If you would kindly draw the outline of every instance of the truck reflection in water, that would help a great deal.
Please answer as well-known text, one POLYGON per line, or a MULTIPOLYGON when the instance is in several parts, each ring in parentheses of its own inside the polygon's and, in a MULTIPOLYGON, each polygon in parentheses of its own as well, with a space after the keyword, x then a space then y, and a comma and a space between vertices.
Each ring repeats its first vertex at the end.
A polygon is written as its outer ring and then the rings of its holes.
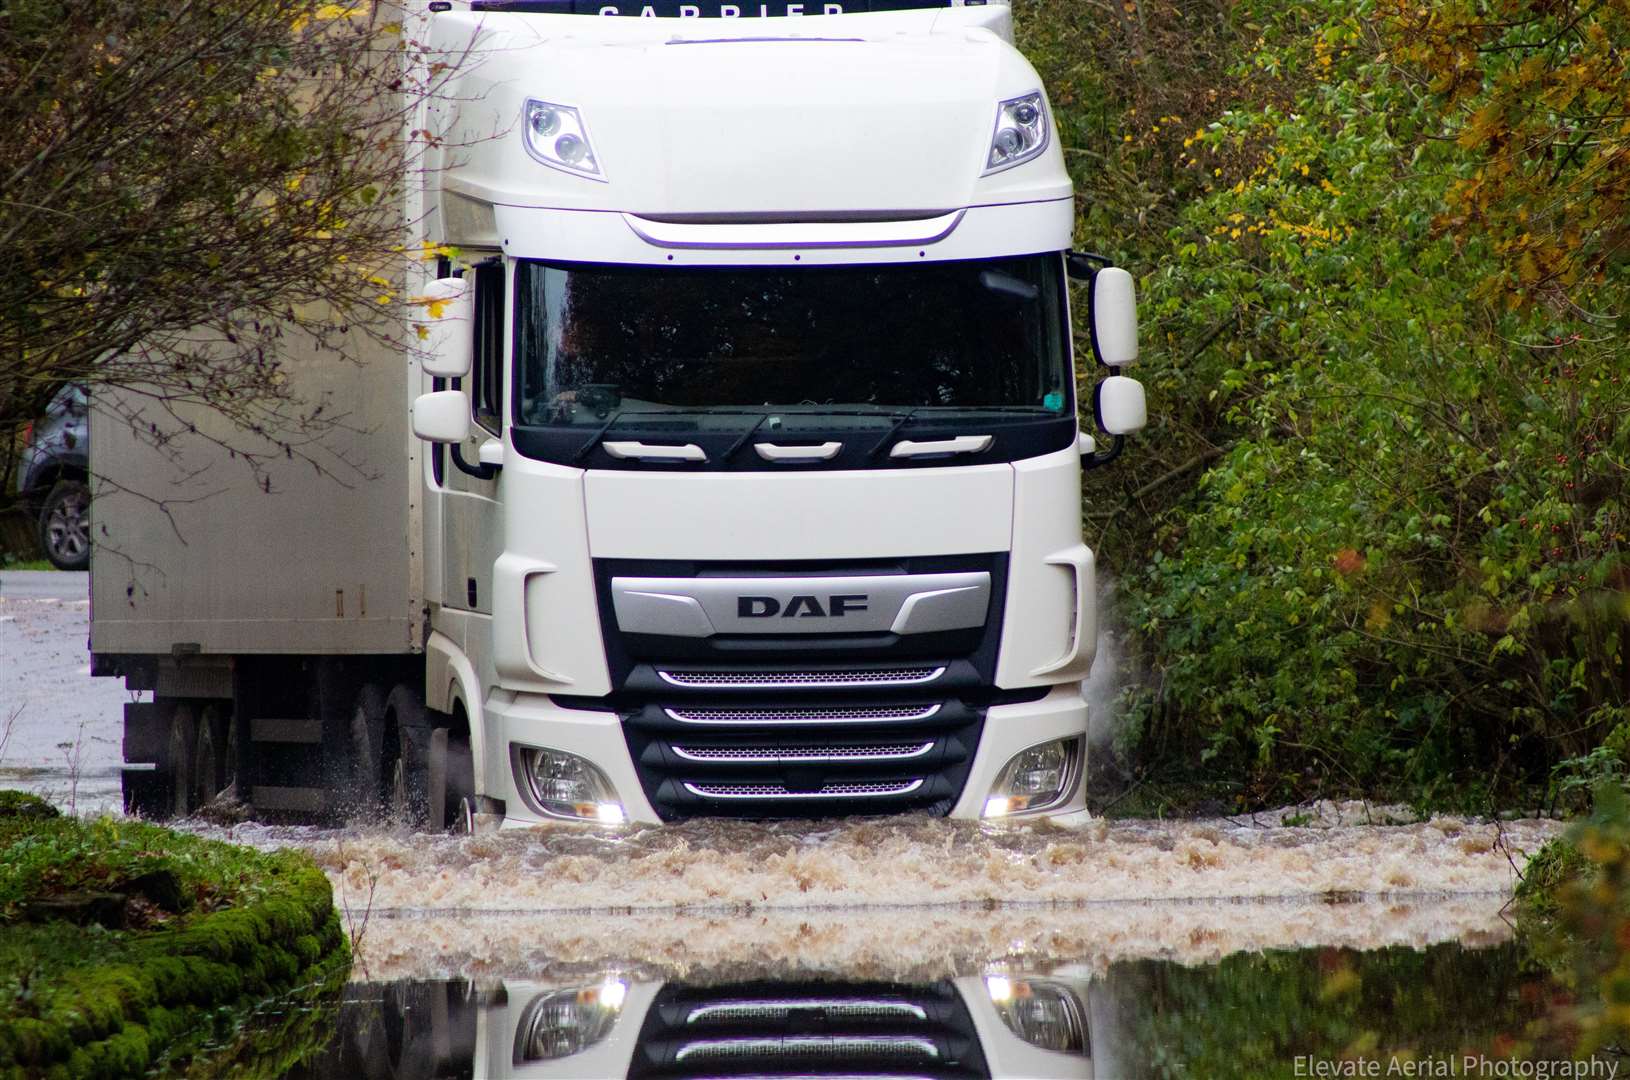
POLYGON ((1092 1078, 1088 979, 991 975, 921 984, 843 981, 778 982, 758 981, 702 985, 637 980, 613 973, 570 985, 507 980, 353 984, 345 993, 333 1039, 321 1056, 291 1075, 314 1078, 573 1078, 858 1078, 1092 1078))

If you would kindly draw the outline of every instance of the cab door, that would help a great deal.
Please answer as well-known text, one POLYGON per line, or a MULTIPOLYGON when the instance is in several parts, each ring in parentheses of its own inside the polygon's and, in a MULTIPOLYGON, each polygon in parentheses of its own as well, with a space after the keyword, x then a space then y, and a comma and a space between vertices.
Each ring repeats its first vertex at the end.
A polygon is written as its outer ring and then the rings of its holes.
POLYGON ((449 445, 443 471, 443 603, 444 607, 490 615, 493 566, 501 550, 502 525, 499 489, 501 472, 496 464, 482 464, 483 445, 496 462, 495 450, 502 445, 505 424, 504 387, 507 294, 503 262, 496 257, 479 264, 468 272, 473 278, 472 326, 474 355, 470 376, 454 383, 468 398, 472 420, 470 436, 462 443, 449 445))

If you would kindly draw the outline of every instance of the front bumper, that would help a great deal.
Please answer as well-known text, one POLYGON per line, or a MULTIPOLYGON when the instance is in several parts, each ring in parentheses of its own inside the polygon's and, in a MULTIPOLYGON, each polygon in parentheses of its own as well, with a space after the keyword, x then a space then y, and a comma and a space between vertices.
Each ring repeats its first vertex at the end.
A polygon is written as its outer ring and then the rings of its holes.
MULTIPOLYGON (((504 801, 506 827, 558 821, 536 810, 515 771, 516 748, 539 747, 574 753, 596 765, 611 783, 629 821, 653 826, 663 821, 648 797, 632 758, 622 716, 616 711, 565 708, 544 696, 497 692, 487 701, 482 718, 485 726, 485 795, 504 801)), ((1061 738, 1086 735, 1087 708, 1078 683, 1057 686, 1043 698, 1027 702, 989 706, 964 783, 948 812, 952 818, 979 819, 997 775, 1013 756, 1034 745, 1061 738)), ((1085 748, 1072 793, 1061 805, 1029 816, 1081 816, 1084 809, 1085 748)), ((887 812, 887 804, 879 801, 877 812, 887 812)))

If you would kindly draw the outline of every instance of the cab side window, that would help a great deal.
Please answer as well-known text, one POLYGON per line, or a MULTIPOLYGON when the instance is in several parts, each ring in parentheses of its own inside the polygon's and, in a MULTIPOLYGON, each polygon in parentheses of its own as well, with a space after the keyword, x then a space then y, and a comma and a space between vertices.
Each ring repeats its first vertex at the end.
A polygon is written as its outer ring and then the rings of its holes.
POLYGON ((501 261, 493 260, 477 266, 473 271, 473 308, 474 358, 471 376, 471 399, 473 416, 477 423, 495 435, 500 433, 503 412, 504 270, 501 261))

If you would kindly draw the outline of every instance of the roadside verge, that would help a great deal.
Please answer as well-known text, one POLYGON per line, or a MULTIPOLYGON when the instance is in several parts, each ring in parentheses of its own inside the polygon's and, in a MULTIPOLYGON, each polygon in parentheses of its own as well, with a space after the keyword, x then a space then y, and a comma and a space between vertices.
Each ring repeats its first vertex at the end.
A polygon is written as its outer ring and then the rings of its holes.
POLYGON ((259 852, 134 821, 66 818, 35 796, 0 790, 0 1077, 45 1075, 75 1078, 142 1075, 158 1064, 176 1068, 220 1036, 231 1015, 269 997, 345 978, 350 952, 325 875, 304 855, 291 851, 259 852))

